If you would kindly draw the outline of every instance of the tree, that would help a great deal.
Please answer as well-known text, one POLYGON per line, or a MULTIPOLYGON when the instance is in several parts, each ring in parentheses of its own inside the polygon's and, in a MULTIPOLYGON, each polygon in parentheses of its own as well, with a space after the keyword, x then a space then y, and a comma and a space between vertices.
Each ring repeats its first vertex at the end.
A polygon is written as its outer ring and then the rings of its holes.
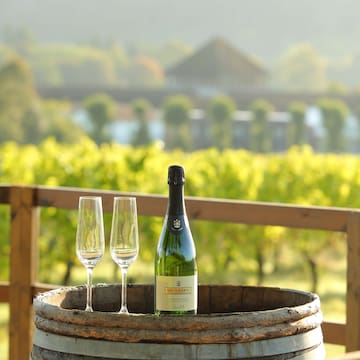
POLYGON ((358 138, 358 149, 360 152, 360 106, 357 106, 354 111, 357 122, 358 138))
POLYGON ((59 65, 61 75, 65 85, 80 85, 78 84, 94 86, 114 84, 116 79, 116 73, 113 64, 108 56, 100 50, 94 49, 83 49, 84 53, 78 54, 74 51, 74 56, 67 59, 63 59, 59 65))
POLYGON ((33 87, 32 89, 33 81, 32 74, 29 65, 25 61, 18 57, 10 59, 1 69, 0 74, 0 79, 1 83, 7 83, 11 82, 19 85, 23 85, 27 87, 29 91, 34 92, 33 87))
POLYGON ((347 105, 343 101, 334 99, 323 98, 318 101, 318 105, 321 111, 322 115, 322 122, 326 132, 325 146, 327 151, 332 151, 339 152, 344 150, 344 139, 343 132, 347 116, 349 111, 347 105))
POLYGON ((113 99, 109 96, 105 94, 97 94, 90 96, 86 99, 84 104, 85 108, 88 113, 92 128, 90 135, 94 140, 98 144, 109 141, 111 138, 108 132, 107 126, 112 122, 114 117, 115 111, 115 103, 113 99))
POLYGON ((190 55, 192 51, 192 49, 189 45, 177 40, 173 40, 166 43, 162 46, 154 51, 152 55, 159 61, 162 66, 167 67, 177 62, 190 55))
POLYGON ((190 112, 192 104, 188 97, 183 95, 175 95, 167 98, 163 106, 163 118, 165 122, 166 128, 166 146, 169 148, 174 148, 179 147, 184 149, 189 150, 191 146, 191 139, 189 130, 190 112))
POLYGON ((0 68, 13 59, 16 58, 16 54, 14 50, 9 46, 2 44, 0 44, 0 68))
POLYGON ((49 100, 44 100, 42 103, 42 108, 43 116, 47 119, 45 133, 44 137, 53 137, 59 143, 77 143, 81 137, 85 135, 83 129, 78 125, 73 122, 69 117, 70 112, 71 108, 71 103, 65 101, 49 100))
POLYGON ((266 152, 271 151, 271 138, 269 130, 268 117, 270 112, 273 111, 273 106, 267 101, 262 99, 258 99, 253 102, 251 106, 252 117, 250 126, 251 142, 251 147, 253 151, 260 152, 266 152))
POLYGON ((19 58, 14 58, 6 63, 0 70, 0 142, 11 140, 16 141, 21 143, 26 142, 36 142, 40 136, 41 122, 41 114, 38 110, 39 101, 33 84, 32 73, 27 63, 23 60, 19 58), (36 131, 36 139, 32 138, 36 131))
POLYGON ((148 123, 148 115, 151 105, 146 99, 139 98, 132 102, 132 111, 138 121, 138 127, 134 135, 132 142, 133 146, 146 145, 150 144, 151 140, 148 123))
POLYGON ((213 98, 210 102, 208 109, 208 115, 211 121, 211 128, 212 132, 213 142, 218 148, 222 150, 228 148, 232 146, 232 130, 233 116, 236 109, 236 106, 233 100, 229 96, 221 95, 213 98))
POLYGON ((37 83, 52 85, 81 85, 94 86, 114 84, 117 78, 114 60, 109 52, 101 49, 97 49, 92 47, 67 44, 38 44, 32 49, 31 54, 28 58, 35 75, 37 83))
POLYGON ((113 43, 110 49, 109 50, 109 55, 112 61, 116 75, 117 79, 117 83, 121 85, 127 85, 127 74, 126 76, 129 66, 129 58, 127 52, 124 47, 117 43, 113 43))
POLYGON ((23 115, 22 124, 24 135, 23 143, 39 144, 44 137, 46 130, 46 125, 42 110, 41 104, 42 103, 38 102, 27 109, 23 115))
POLYGON ((290 114, 291 118, 289 128, 289 145, 301 145, 306 143, 306 126, 305 121, 306 105, 301 102, 292 102, 289 106, 288 110, 290 114))
POLYGON ((327 85, 326 69, 327 65, 325 60, 312 45, 305 43, 298 44, 291 47, 285 52, 281 59, 279 67, 279 81, 281 86, 291 90, 306 91, 320 91, 325 89, 327 85))
POLYGON ((138 56, 133 58, 130 64, 128 71, 128 83, 132 86, 158 86, 164 84, 164 72, 162 66, 154 59, 150 57, 144 56, 138 56))

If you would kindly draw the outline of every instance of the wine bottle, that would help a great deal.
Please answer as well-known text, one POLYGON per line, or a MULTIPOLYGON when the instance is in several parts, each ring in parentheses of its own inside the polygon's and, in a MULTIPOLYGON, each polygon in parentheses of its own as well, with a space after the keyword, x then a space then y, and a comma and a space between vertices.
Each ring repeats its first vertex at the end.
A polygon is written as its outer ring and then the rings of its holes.
POLYGON ((197 313, 197 274, 196 251, 185 208, 184 193, 185 176, 183 166, 173 165, 168 168, 169 196, 167 210, 164 220, 162 231, 159 239, 155 259, 155 314, 160 315, 169 314, 177 315, 197 313))

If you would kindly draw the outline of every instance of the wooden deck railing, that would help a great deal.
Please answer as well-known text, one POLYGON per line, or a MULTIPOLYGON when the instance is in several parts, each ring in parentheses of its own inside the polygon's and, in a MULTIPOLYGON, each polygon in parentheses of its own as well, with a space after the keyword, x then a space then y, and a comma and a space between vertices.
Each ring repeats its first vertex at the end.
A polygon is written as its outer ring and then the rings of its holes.
MULTIPOLYGON (((0 204, 9 204, 11 213, 10 236, 11 251, 10 258, 10 282, 0 283, 0 301, 9 303, 10 314, 9 329, 9 360, 28 359, 31 347, 32 321, 32 298, 40 291, 48 290, 50 286, 37 283, 38 236, 39 222, 38 211, 40 207, 52 207, 64 209, 77 209, 79 196, 86 194, 102 196, 104 212, 112 212, 113 196, 127 195, 125 193, 71 188, 52 188, 33 186, 12 186, 0 185, 0 204)), ((324 339, 326 343, 345 345, 347 351, 360 350, 360 211, 349 209, 297 206, 269 203, 248 202, 198 198, 186 198, 188 212, 191 219, 229 222, 246 224, 273 225, 295 228, 324 230, 345 233, 347 241, 347 283, 346 306, 346 325, 324 321, 323 328, 324 339)), ((167 199, 163 196, 134 194, 137 198, 138 214, 146 216, 164 216, 167 199)))

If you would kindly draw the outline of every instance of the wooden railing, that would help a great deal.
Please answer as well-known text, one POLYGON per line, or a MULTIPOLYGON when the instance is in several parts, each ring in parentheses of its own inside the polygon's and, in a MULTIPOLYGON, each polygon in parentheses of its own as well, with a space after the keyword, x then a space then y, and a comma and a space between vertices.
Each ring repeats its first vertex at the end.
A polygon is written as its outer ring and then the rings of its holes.
MULTIPOLYGON (((38 292, 50 289, 48 285, 37 283, 38 239, 39 220, 38 211, 40 207, 53 207, 61 209, 77 209, 79 196, 86 194, 102 196, 104 212, 112 212, 113 196, 127 195, 127 193, 69 188, 52 188, 33 186, 11 186, 1 185, 0 190, 0 204, 9 204, 11 213, 10 236, 11 251, 10 256, 10 282, 0 283, 0 301, 9 303, 10 314, 9 329, 9 360, 28 359, 31 347, 32 321, 32 299, 38 292)), ((326 343, 344 345, 347 351, 360 350, 360 211, 349 209, 296 206, 280 204, 236 201, 198 198, 186 198, 188 214, 191 219, 249 224, 274 225, 294 228, 323 230, 346 233, 347 243, 347 283, 346 306, 346 325, 324 321, 323 326, 324 339, 326 343)), ((167 199, 163 196, 136 194, 131 194, 137 197, 138 213, 145 216, 164 216, 167 199)))

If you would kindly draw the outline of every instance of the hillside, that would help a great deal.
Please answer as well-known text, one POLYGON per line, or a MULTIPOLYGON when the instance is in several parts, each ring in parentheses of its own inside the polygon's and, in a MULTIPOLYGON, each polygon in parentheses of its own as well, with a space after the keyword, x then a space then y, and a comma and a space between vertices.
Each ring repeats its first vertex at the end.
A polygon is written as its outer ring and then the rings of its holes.
POLYGON ((0 0, 0 41, 7 29, 21 27, 29 29, 37 40, 47 42, 87 42, 97 40, 103 41, 113 39, 125 44, 137 42, 158 44, 172 39, 179 39, 194 46, 198 46, 216 35, 225 37, 243 51, 251 53, 267 61, 277 58, 290 44, 301 42, 311 42, 326 56, 336 57, 359 52, 360 24, 358 17, 360 10, 360 2, 356 0, 305 0, 299 1, 273 0, 195 0, 108 0, 104 2, 96 0, 65 0, 59 1, 37 0, 0 0))

